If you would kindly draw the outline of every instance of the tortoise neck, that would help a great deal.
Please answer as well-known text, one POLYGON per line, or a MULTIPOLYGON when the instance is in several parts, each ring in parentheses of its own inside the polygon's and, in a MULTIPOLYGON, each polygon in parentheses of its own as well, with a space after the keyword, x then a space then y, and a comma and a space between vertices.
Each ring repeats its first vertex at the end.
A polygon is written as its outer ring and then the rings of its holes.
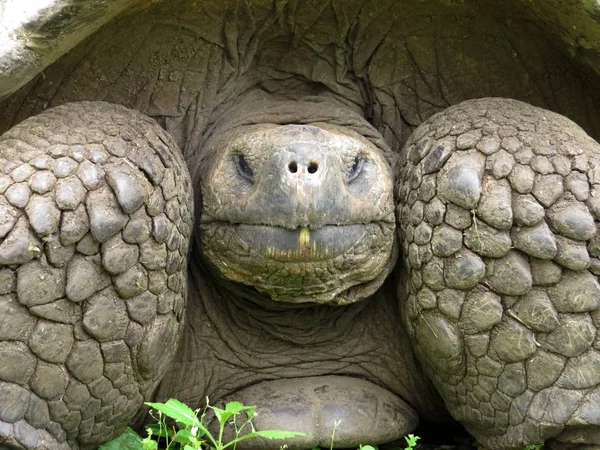
POLYGON ((330 344, 337 339, 346 340, 348 334, 356 332, 357 318, 376 301, 374 297, 344 306, 303 303, 298 304, 275 301, 251 287, 221 279, 199 258, 195 258, 198 268, 190 270, 191 286, 188 310, 198 307, 194 303, 199 303, 208 318, 217 328, 224 326, 230 329, 235 329, 237 337, 245 335, 252 336, 260 335, 267 336, 295 345, 313 345, 326 342, 330 344))

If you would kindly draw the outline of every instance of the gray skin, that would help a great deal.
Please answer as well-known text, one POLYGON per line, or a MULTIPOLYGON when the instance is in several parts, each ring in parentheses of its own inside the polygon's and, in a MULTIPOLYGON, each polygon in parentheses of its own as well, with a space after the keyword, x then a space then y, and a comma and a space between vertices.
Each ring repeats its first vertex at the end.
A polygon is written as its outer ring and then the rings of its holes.
MULTIPOLYGON (((259 407, 256 427, 302 430, 313 435, 287 443, 297 449, 328 445, 335 420, 342 419, 335 441, 340 448, 389 441, 413 430, 419 420, 443 423, 453 416, 490 449, 509 449, 543 441, 559 449, 600 446, 599 386, 600 246, 597 235, 600 150, 597 143, 563 113, 597 136, 597 79, 558 50, 527 17, 489 17, 472 4, 397 4, 393 12, 382 2, 348 1, 322 8, 180 1, 154 4, 105 27, 0 105, 0 155, 0 446, 23 449, 90 449, 120 433, 128 423, 144 421, 143 401, 179 398, 194 408, 233 398, 259 407), (489 96, 510 96, 548 109, 506 99, 463 100, 489 96)), ((258 442, 253 448, 278 449, 281 442, 258 442)))

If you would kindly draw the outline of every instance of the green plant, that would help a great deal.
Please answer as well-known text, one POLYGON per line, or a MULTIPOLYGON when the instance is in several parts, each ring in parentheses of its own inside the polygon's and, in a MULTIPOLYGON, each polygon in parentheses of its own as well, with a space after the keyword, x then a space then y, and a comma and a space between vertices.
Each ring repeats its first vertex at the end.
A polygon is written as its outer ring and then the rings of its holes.
POLYGON ((149 428, 148 435, 144 440, 143 450, 156 450, 158 442, 152 439, 153 429, 159 437, 167 439, 167 449, 178 448, 174 445, 179 443, 179 448, 186 450, 210 449, 219 450, 230 448, 235 450, 237 443, 247 439, 259 437, 270 439, 282 439, 308 435, 304 433, 276 430, 255 430, 251 420, 256 416, 256 406, 246 406, 239 402, 230 402, 225 405, 225 409, 210 406, 207 398, 207 404, 199 419, 198 411, 194 411, 186 405, 173 398, 164 403, 145 403, 154 409, 176 421, 179 426, 179 430, 168 430, 164 420, 159 422, 158 427, 149 428), (219 424, 218 436, 213 436, 204 423, 208 409, 213 411, 219 424), (230 418, 235 430, 235 438, 227 443, 223 443, 223 435, 226 423, 230 418), (252 431, 244 435, 240 435, 243 429, 249 425, 252 431), (245 416, 245 420, 240 427, 237 421, 243 413, 245 416))
POLYGON ((224 409, 210 406, 207 398, 207 404, 199 418, 198 411, 193 410, 186 405, 174 399, 170 399, 165 403, 145 403, 158 412, 158 423, 146 427, 148 436, 142 439, 129 428, 118 438, 102 446, 100 450, 115 450, 119 449, 136 450, 158 450, 161 438, 165 441, 165 450, 222 450, 230 448, 235 450, 237 443, 250 438, 261 437, 269 439, 282 439, 301 436, 310 436, 304 433, 275 430, 255 430, 251 420, 256 416, 256 406, 246 406, 239 402, 230 402, 226 404, 224 409), (213 412, 219 424, 218 435, 213 436, 206 426, 206 415, 209 410, 213 412), (223 442, 223 437, 225 426, 230 419, 235 431, 235 438, 229 442, 223 442), (173 419, 178 427, 170 427, 167 423, 167 418, 173 419), (242 414, 246 417, 240 427, 237 421, 242 414), (242 430, 249 426, 251 431, 241 436, 242 430))
POLYGON ((542 443, 538 444, 535 444, 527 445, 524 450, 540 450, 542 449, 544 444, 542 443))
POLYGON ((334 426, 332 434, 330 446, 330 450, 333 450, 334 440, 335 434, 337 430, 337 429, 341 423, 341 419, 334 421, 334 426))
POLYGON ((141 437, 134 431, 128 427, 121 435, 111 441, 104 444, 100 446, 99 450, 139 450, 143 448, 143 442, 141 437))
POLYGON ((412 434, 411 434, 408 435, 404 437, 407 445, 404 450, 411 450, 415 449, 418 444, 417 445, 417 441, 421 438, 412 434))
MULTIPOLYGON (((417 442, 421 437, 410 434, 404 437, 407 445, 403 450, 413 450, 417 447, 418 443, 417 442)), ((342 420, 337 420, 339 421, 334 422, 334 426, 332 434, 330 447, 329 450, 333 450, 335 434, 342 420)), ((358 450, 378 450, 377 446, 368 445, 364 445, 360 444, 358 450)), ((311 449, 314 450, 324 450, 319 447, 311 449)), ((540 450, 532 448, 530 449, 524 449, 527 450, 540 450)), ((400 447, 393 447, 401 450, 400 447)))

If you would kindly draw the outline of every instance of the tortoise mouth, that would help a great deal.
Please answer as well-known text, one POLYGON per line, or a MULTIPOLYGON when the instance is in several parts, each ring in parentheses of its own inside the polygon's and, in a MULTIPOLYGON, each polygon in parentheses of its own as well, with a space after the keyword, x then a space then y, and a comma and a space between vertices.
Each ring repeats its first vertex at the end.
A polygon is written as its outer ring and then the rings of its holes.
POLYGON ((200 238, 204 257, 218 272, 219 277, 252 286, 259 291, 268 295, 274 300, 295 303, 328 303, 343 304, 355 302, 373 293, 381 284, 395 261, 395 224, 382 221, 341 225, 325 225, 315 229, 304 227, 289 229, 279 226, 210 220, 200 223, 200 238))
POLYGON ((314 230, 309 227, 299 227, 293 230, 281 228, 276 226, 241 224, 236 225, 239 237, 256 251, 269 258, 282 261, 321 261, 334 258, 348 251, 363 240, 367 233, 367 224, 334 225, 326 225, 314 230))

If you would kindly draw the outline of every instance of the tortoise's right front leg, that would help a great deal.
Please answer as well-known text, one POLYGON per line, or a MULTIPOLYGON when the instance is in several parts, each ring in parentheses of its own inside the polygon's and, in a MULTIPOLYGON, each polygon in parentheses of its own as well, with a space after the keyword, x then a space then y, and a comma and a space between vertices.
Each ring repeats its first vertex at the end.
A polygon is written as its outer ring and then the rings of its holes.
POLYGON ((22 122, 0 138, 0 448, 38 449, 93 448, 121 433, 159 382, 178 344, 186 298, 186 261, 192 225, 192 190, 188 172, 175 144, 153 120, 128 109, 99 101, 64 105, 22 122))
POLYGON ((528 444, 552 441, 564 448, 596 449, 600 443, 600 264, 600 146, 568 118, 514 100, 493 98, 466 101, 434 116, 420 126, 408 142, 399 172, 399 221, 410 279, 405 307, 407 329, 417 353, 452 414, 483 444, 494 450, 522 449, 528 444))

